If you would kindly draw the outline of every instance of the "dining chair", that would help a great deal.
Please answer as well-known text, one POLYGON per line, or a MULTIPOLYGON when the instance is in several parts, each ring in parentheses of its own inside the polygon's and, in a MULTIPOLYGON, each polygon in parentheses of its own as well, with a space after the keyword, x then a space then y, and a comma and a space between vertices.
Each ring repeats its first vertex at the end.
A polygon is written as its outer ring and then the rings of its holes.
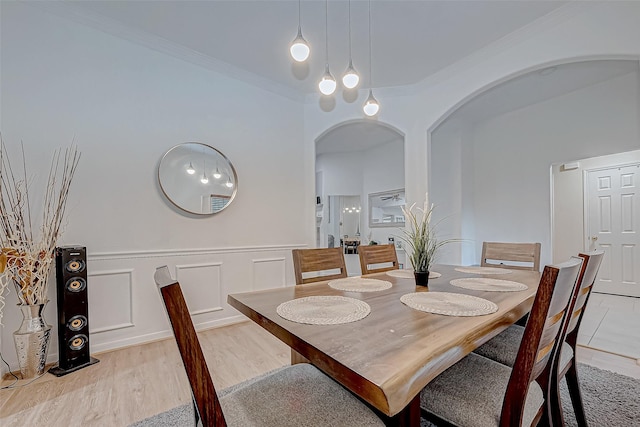
POLYGON ((434 379, 421 392, 421 408, 425 417, 453 425, 472 427, 489 426, 534 426, 540 422, 544 425, 549 425, 549 388, 553 358, 556 348, 562 340, 562 325, 581 269, 582 259, 575 257, 564 263, 544 268, 523 337, 512 368, 473 352, 434 379))
POLYGON ((294 249, 292 252, 296 284, 302 284, 347 277, 347 271, 342 248, 321 248, 317 249, 294 249))
MULTIPOLYGON (((559 381, 566 376, 570 396, 576 417, 579 426, 587 426, 577 374, 575 358, 578 332, 584 311, 604 255, 603 250, 578 254, 584 260, 578 281, 579 285, 572 300, 564 326, 566 338, 555 358, 555 364, 558 368, 553 370, 553 375, 551 381, 550 407, 553 424, 564 425, 562 410, 559 394, 559 381)), ((521 342, 524 332, 524 327, 517 325, 513 325, 474 351, 476 353, 501 363, 507 366, 513 366, 515 362, 517 349, 521 342)))
POLYGON ((483 242, 481 261, 481 266, 514 269, 540 271, 540 259, 541 243, 516 243, 494 242, 483 242))
POLYGON ((156 268, 154 278, 161 294, 187 375, 191 389, 195 412, 195 425, 200 419, 203 427, 255 427, 319 426, 323 425, 385 426, 381 419, 348 391, 310 364, 287 366, 244 382, 217 393, 183 295, 179 282, 171 278, 168 266, 156 268))
POLYGON ((362 275, 388 271, 399 268, 395 245, 391 244, 384 245, 368 245, 360 246, 359 251, 359 256, 362 275))

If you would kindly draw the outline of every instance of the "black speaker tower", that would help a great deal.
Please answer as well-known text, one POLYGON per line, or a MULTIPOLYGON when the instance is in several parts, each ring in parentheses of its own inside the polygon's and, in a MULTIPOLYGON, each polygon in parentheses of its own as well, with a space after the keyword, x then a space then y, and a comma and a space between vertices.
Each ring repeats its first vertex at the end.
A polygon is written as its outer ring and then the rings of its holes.
POLYGON ((58 336, 59 360, 58 365, 51 368, 49 372, 57 376, 62 376, 98 362, 99 361, 89 355, 89 337, 87 283, 86 248, 74 246, 57 247, 55 252, 56 268, 58 324, 58 336))

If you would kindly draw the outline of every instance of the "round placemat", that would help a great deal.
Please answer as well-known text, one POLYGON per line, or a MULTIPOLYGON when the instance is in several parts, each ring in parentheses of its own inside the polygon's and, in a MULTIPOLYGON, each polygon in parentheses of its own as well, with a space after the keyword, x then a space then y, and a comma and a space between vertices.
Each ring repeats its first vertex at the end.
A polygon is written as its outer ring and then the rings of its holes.
POLYGON ((470 267, 458 267, 454 270, 465 273, 480 274, 507 274, 512 273, 512 270, 504 268, 490 267, 468 266, 470 267))
POLYGON ((276 310, 278 315, 288 320, 298 323, 317 325, 333 325, 354 322, 362 319, 368 315, 371 311, 370 306, 366 303, 356 299, 340 296, 309 296, 288 301, 279 305, 276 310))
POLYGON ((401 302, 414 309, 430 313, 447 315, 452 316, 479 316, 493 313, 498 310, 498 306, 494 303, 488 300, 464 294, 441 292, 420 292, 416 293, 405 294, 400 298, 401 302))
POLYGON ((450 284, 457 287, 473 290, 503 292, 507 292, 522 291, 528 289, 528 286, 522 283, 512 281, 488 278, 480 277, 476 277, 474 278, 464 278, 451 280, 450 284))
POLYGON ((331 288, 344 291, 355 292, 373 292, 385 290, 391 288, 392 286, 391 282, 371 278, 353 277, 346 278, 329 281, 328 284, 331 288))
MULTIPOLYGON (((403 269, 401 270, 390 270, 386 272, 386 274, 392 277, 405 278, 414 278, 414 271, 409 269, 403 269)), ((441 277, 441 273, 436 272, 434 271, 430 271, 429 274, 429 279, 433 279, 441 277)))

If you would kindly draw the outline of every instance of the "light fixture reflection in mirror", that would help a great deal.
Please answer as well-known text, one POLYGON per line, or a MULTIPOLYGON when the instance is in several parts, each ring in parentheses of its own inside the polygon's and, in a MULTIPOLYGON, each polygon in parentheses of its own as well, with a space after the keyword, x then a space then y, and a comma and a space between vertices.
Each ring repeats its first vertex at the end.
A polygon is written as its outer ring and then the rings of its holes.
POLYGON ((214 214, 222 210, 232 202, 237 192, 237 174, 231 162, 218 150, 206 144, 195 142, 187 142, 175 146, 168 150, 161 159, 158 169, 158 178, 161 189, 169 201, 179 208, 190 213, 204 215, 214 214), (219 179, 227 175, 227 180, 219 179))

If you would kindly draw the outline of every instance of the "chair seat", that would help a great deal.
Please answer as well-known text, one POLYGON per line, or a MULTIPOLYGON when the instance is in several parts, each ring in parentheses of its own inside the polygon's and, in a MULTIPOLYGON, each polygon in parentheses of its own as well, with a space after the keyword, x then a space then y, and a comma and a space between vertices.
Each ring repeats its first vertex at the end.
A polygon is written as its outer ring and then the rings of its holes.
POLYGON ((220 401, 228 427, 243 427, 258 426, 262 427, 309 426, 355 426, 359 427, 376 426, 384 426, 383 422, 365 405, 340 385, 309 364, 296 364, 247 381, 220 393, 220 401))
MULTIPOLYGON (((420 395, 421 408, 435 415, 448 423, 459 426, 476 427, 495 426, 499 424, 504 397, 512 370, 504 365, 476 354, 472 353, 437 377, 424 388, 420 395)), ((535 381, 530 384, 524 410, 523 425, 530 426, 544 401, 542 391, 535 381)))
MULTIPOLYGON (((474 353, 498 362, 504 365, 511 367, 514 365, 525 328, 518 325, 513 325, 475 350, 474 353)), ((573 358, 574 354, 573 350, 570 345, 564 342, 562 347, 562 351, 559 365, 561 372, 566 367, 573 358)))

